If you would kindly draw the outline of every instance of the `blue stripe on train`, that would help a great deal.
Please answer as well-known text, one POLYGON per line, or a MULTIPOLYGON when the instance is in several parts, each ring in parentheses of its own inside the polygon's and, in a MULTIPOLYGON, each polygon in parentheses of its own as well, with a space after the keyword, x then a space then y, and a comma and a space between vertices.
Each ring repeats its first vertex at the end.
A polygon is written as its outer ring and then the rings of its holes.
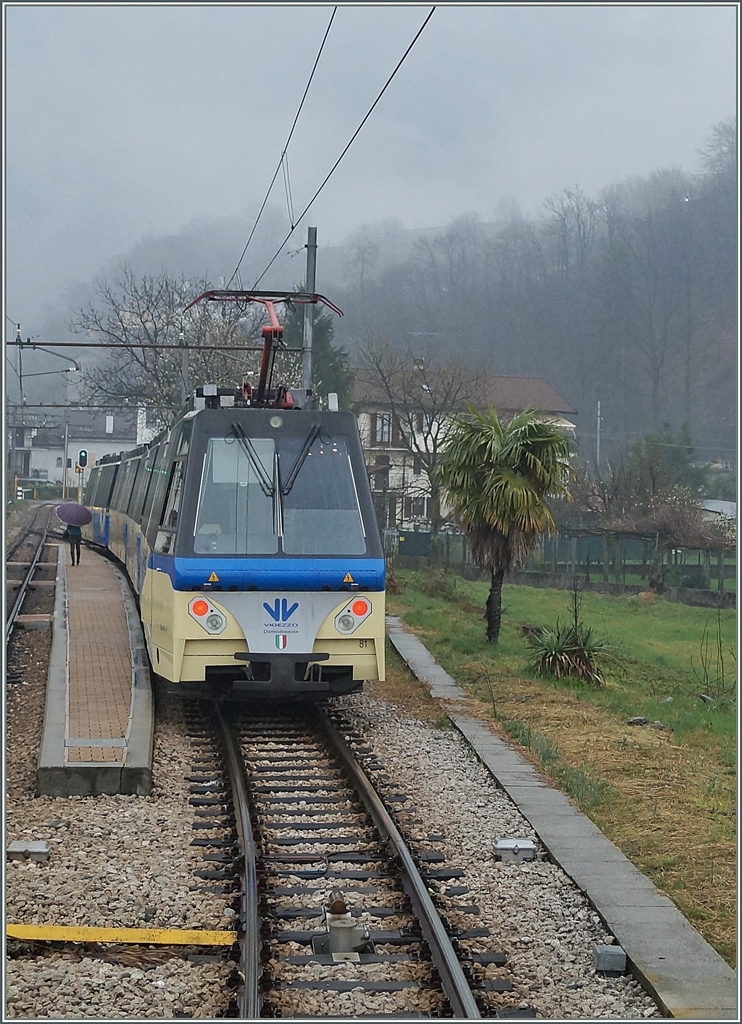
POLYGON ((245 590, 252 588, 261 591, 316 591, 326 588, 332 591, 350 590, 352 582, 358 588, 374 591, 383 591, 385 586, 385 559, 333 558, 299 558, 293 559, 200 557, 188 558, 164 556, 153 552, 149 560, 150 568, 168 573, 174 589, 187 591, 206 585, 213 573, 218 578, 210 584, 215 588, 245 590))

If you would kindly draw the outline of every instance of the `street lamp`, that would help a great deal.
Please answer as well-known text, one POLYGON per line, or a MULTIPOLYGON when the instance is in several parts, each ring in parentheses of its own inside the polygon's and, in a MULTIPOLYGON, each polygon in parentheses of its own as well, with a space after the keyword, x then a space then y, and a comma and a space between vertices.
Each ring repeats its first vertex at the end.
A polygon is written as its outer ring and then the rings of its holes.
POLYGON ((23 373, 23 378, 26 379, 30 377, 45 375, 71 373, 81 370, 77 364, 73 367, 67 367, 59 370, 28 373, 23 373))

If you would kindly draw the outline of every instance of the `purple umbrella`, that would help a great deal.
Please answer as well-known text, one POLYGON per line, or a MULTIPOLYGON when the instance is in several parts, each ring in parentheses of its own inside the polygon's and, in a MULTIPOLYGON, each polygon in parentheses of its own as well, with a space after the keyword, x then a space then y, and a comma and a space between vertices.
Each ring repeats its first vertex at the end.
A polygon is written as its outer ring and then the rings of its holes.
POLYGON ((81 526, 89 524, 92 520, 92 513, 81 504, 73 502, 67 502, 56 507, 56 514, 61 521, 68 525, 72 525, 81 526))

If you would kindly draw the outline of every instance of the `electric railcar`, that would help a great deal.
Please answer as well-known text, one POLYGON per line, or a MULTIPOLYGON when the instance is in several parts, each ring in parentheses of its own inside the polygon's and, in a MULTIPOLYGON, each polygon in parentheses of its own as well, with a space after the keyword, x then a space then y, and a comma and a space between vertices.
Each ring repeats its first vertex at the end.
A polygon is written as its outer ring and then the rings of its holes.
POLYGON ((341 694, 361 688, 364 679, 384 679, 385 563, 355 418, 351 413, 300 408, 309 404, 309 393, 281 387, 272 392, 262 376, 257 393, 248 385, 233 389, 208 386, 198 390, 173 427, 146 447, 101 459, 91 470, 84 501, 94 515, 86 534, 123 564, 139 599, 141 620, 153 671, 185 691, 218 695, 256 694, 271 695, 341 694))

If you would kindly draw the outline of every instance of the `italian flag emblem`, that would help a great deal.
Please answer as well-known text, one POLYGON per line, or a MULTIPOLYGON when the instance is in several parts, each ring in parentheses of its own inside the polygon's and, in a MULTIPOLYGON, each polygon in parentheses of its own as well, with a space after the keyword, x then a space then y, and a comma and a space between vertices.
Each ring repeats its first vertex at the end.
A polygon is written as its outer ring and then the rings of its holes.
POLYGON ((287 635, 283 634, 277 634, 275 637, 275 645, 277 649, 282 650, 286 649, 287 643, 287 635))

